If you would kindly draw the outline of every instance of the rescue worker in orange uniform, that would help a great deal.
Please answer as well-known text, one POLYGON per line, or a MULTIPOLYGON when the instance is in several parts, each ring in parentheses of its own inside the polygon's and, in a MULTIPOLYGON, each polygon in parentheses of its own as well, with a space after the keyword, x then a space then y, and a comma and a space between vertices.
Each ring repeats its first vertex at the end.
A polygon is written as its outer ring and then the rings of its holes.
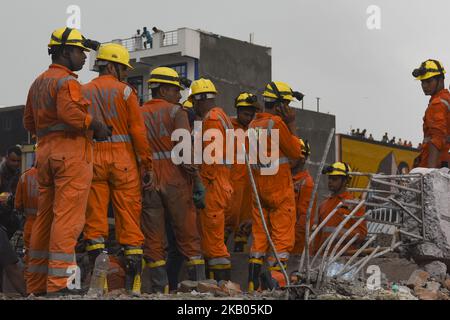
MULTIPOLYGON (((234 163, 231 169, 231 177, 233 192, 230 206, 225 213, 225 222, 226 230, 225 243, 230 234, 234 234, 234 252, 243 252, 246 243, 251 231, 252 202, 250 181, 248 175, 246 163, 238 163, 237 155, 237 151, 241 149, 240 143, 244 143, 248 144, 248 141, 239 141, 235 138, 235 156, 234 163)), ((242 137, 247 134, 248 125, 253 120, 258 109, 257 100, 257 96, 243 91, 235 100, 235 105, 237 116, 230 119, 234 127, 235 131, 241 130, 242 137)))
MULTIPOLYGON (((35 164, 32 167, 24 172, 21 176, 18 183, 15 196, 14 205, 15 209, 25 215, 25 220, 23 232, 24 247, 25 253, 24 260, 26 269, 28 265, 31 233, 32 228, 36 218, 38 203, 39 187, 37 179, 37 170, 35 164)), ((25 269, 25 277, 27 277, 28 273, 25 269)))
POLYGON ((112 133, 104 124, 90 116, 87 110, 89 103, 82 95, 81 86, 74 72, 81 70, 85 62, 88 42, 77 29, 61 28, 52 33, 49 45, 49 53, 52 57, 52 63, 49 68, 35 80, 30 89, 24 113, 24 127, 33 135, 37 136, 39 147, 37 151, 37 163, 39 190, 38 213, 33 228, 30 245, 27 289, 29 293, 58 295, 72 292, 72 278, 77 269, 74 250, 78 237, 84 226, 87 200, 92 177, 92 129, 96 138, 103 139, 112 133))
MULTIPOLYGON (((189 98, 198 117, 202 119, 201 128, 195 128, 194 136, 199 135, 203 136, 203 159, 200 168, 200 175, 206 189, 205 202, 205 208, 199 210, 199 219, 202 249, 207 262, 208 278, 218 280, 230 280, 231 274, 231 266, 230 255, 225 244, 225 210, 229 207, 233 191, 230 178, 230 166, 227 160, 226 130, 233 130, 233 125, 228 117, 221 108, 217 106, 215 98, 218 92, 211 80, 202 78, 193 82, 191 86, 191 93, 189 98), (213 145, 211 140, 215 142, 222 141, 223 145, 219 143, 213 145), (211 138, 207 138, 204 134, 211 134, 211 138)), ((227 157, 233 158, 234 153, 227 157)))
POLYGON ((421 84, 424 94, 431 97, 423 119, 423 128, 424 138, 420 155, 416 161, 417 167, 436 168, 449 167, 450 131, 450 92, 445 87, 445 70, 440 62, 436 60, 429 59, 421 64, 421 66, 413 71, 413 75, 416 79, 421 81, 421 84))
MULTIPOLYGON (((294 187, 290 168, 289 159, 299 159, 303 157, 299 140, 296 136, 295 112, 288 104, 296 98, 300 101, 304 96, 298 92, 293 92, 289 85, 283 82, 272 82, 267 85, 263 94, 265 105, 265 111, 257 114, 255 119, 249 124, 249 143, 252 134, 257 133, 260 139, 265 137, 258 132, 267 132, 267 155, 270 156, 274 151, 271 146, 273 142, 278 149, 279 157, 275 163, 265 164, 260 161, 262 154, 258 154, 258 164, 253 165, 253 173, 263 212, 269 231, 282 265, 278 265, 274 256, 270 254, 267 258, 268 269, 269 273, 281 271, 281 267, 285 269, 295 241, 295 231, 296 211, 294 187), (264 173, 264 169, 270 165, 276 168, 275 172, 264 173), (278 131, 279 141, 272 141, 272 136, 278 131)), ((250 252, 249 267, 249 292, 259 289, 259 279, 264 258, 270 249, 269 244, 257 206, 254 202, 253 209, 253 222, 252 226, 253 242, 250 252)), ((252 145, 249 150, 251 153, 252 145)))
MULTIPOLYGON (((310 146, 308 142, 301 139, 299 139, 301 146, 303 158, 295 160, 291 160, 291 170, 293 179, 296 203, 296 214, 295 237, 295 242, 294 247, 291 253, 297 255, 301 254, 303 252, 305 244, 305 238, 306 216, 314 186, 314 181, 309 172, 305 167, 305 163, 309 159, 311 152, 310 146)), ((316 200, 314 202, 311 212, 310 230, 314 226, 312 225, 317 224, 318 217, 315 213, 316 200)))
POLYGON ((175 70, 165 67, 159 67, 152 71, 148 82, 152 92, 152 99, 144 104, 142 111, 148 137, 153 153, 155 180, 153 188, 144 191, 142 221, 142 229, 145 235, 144 250, 144 259, 149 270, 150 280, 153 292, 168 293, 168 279, 166 265, 166 220, 170 221, 177 248, 187 261, 189 279, 197 281, 205 278, 205 263, 201 252, 200 237, 197 226, 197 216, 193 196, 193 181, 199 178, 196 166, 186 163, 177 165, 172 161, 171 152, 176 145, 171 139, 172 133, 176 130, 184 130, 190 138, 191 130, 187 113, 178 103, 181 98, 180 90, 189 85, 181 78, 175 70))
POLYGON ((122 246, 125 260, 125 288, 129 294, 140 295, 140 290, 143 252, 142 247, 144 239, 140 226, 141 218, 142 201, 140 171, 147 177, 152 177, 152 162, 149 144, 146 136, 144 123, 141 113, 136 92, 123 81, 127 76, 127 69, 131 69, 128 50, 120 44, 111 43, 100 46, 94 68, 99 72, 99 76, 82 87, 84 97, 92 102, 89 108, 89 113, 102 121, 106 125, 112 129, 112 135, 105 140, 94 142, 94 161, 93 178, 89 195, 86 214, 86 224, 84 230, 84 238, 87 243, 86 249, 93 269, 96 257, 105 249, 105 241, 108 237, 108 219, 107 215, 109 203, 111 198, 114 213, 116 240, 122 246))
MULTIPOLYGON (((320 247, 346 217, 354 209, 355 205, 351 204, 345 203, 346 200, 356 200, 351 193, 347 191, 347 186, 350 181, 350 175, 351 169, 348 164, 341 162, 337 162, 329 166, 325 167, 322 173, 328 175, 328 188, 331 193, 331 195, 320 204, 318 213, 319 215, 319 224, 331 213, 340 202, 343 202, 343 206, 339 209, 320 231, 318 237, 318 241, 317 245, 320 247)), ((367 223, 364 221, 354 229, 346 239, 348 241, 352 239, 355 235, 358 235, 358 239, 349 249, 354 249, 365 240, 367 233, 367 223)), ((351 218, 341 230, 339 234, 344 234, 357 220, 351 218)), ((355 214, 354 217, 361 217, 366 213, 363 205, 355 214)))

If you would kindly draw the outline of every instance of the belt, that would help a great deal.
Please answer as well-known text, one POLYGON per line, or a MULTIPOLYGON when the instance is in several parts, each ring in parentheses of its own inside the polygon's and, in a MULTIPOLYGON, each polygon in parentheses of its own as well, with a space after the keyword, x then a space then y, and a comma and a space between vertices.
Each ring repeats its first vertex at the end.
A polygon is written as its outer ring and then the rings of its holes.
POLYGON ((128 135, 113 135, 104 140, 100 141, 96 141, 96 143, 112 142, 113 143, 127 142, 131 142, 131 137, 128 135))
POLYGON ((37 130, 36 134, 38 138, 40 138, 52 132, 63 131, 70 130, 68 129, 73 129, 72 127, 63 123, 59 123, 48 127, 46 128, 37 130))

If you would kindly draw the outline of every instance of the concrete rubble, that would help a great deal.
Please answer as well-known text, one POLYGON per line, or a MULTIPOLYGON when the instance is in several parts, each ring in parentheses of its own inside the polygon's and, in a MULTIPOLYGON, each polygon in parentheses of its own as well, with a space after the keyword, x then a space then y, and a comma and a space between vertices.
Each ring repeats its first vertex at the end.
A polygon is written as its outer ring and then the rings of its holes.
MULTIPOLYGON (((436 169, 415 168, 411 173, 420 173, 424 174, 424 190, 423 194, 424 224, 425 240, 410 248, 410 253, 416 261, 425 261, 440 260, 448 265, 450 264, 450 174, 448 168, 436 169)), ((405 217, 407 230, 409 233, 422 234, 422 229, 415 220, 409 217, 405 217)), ((404 200, 408 201, 411 195, 406 193, 404 200)), ((406 237, 405 241, 414 242, 406 237)))

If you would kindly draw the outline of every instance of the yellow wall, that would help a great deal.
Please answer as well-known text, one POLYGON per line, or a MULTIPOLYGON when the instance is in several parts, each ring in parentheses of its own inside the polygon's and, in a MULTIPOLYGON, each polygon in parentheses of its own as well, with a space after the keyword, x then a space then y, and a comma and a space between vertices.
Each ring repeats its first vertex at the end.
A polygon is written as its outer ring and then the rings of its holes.
MULTIPOLYGON (((381 171, 386 174, 397 174, 397 171, 388 172, 380 170, 380 165, 392 152, 394 161, 397 168, 402 161, 409 166, 402 173, 408 173, 412 168, 414 159, 419 155, 418 151, 410 150, 393 145, 387 145, 371 142, 367 140, 362 141, 357 139, 353 139, 347 136, 339 135, 340 143, 340 160, 349 164, 353 171, 363 172, 378 173, 381 171)), ((351 183, 351 187, 359 187, 363 188, 367 186, 368 179, 364 177, 355 177, 351 183)))

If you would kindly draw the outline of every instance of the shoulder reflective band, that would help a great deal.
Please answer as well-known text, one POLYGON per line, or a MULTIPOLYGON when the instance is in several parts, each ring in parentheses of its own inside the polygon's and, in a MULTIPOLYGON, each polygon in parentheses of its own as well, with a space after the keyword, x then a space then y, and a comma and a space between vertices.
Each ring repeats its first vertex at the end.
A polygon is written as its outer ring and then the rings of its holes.
POLYGON ((440 99, 440 100, 443 104, 447 106, 448 112, 450 112, 450 103, 447 101, 443 99, 440 99))

